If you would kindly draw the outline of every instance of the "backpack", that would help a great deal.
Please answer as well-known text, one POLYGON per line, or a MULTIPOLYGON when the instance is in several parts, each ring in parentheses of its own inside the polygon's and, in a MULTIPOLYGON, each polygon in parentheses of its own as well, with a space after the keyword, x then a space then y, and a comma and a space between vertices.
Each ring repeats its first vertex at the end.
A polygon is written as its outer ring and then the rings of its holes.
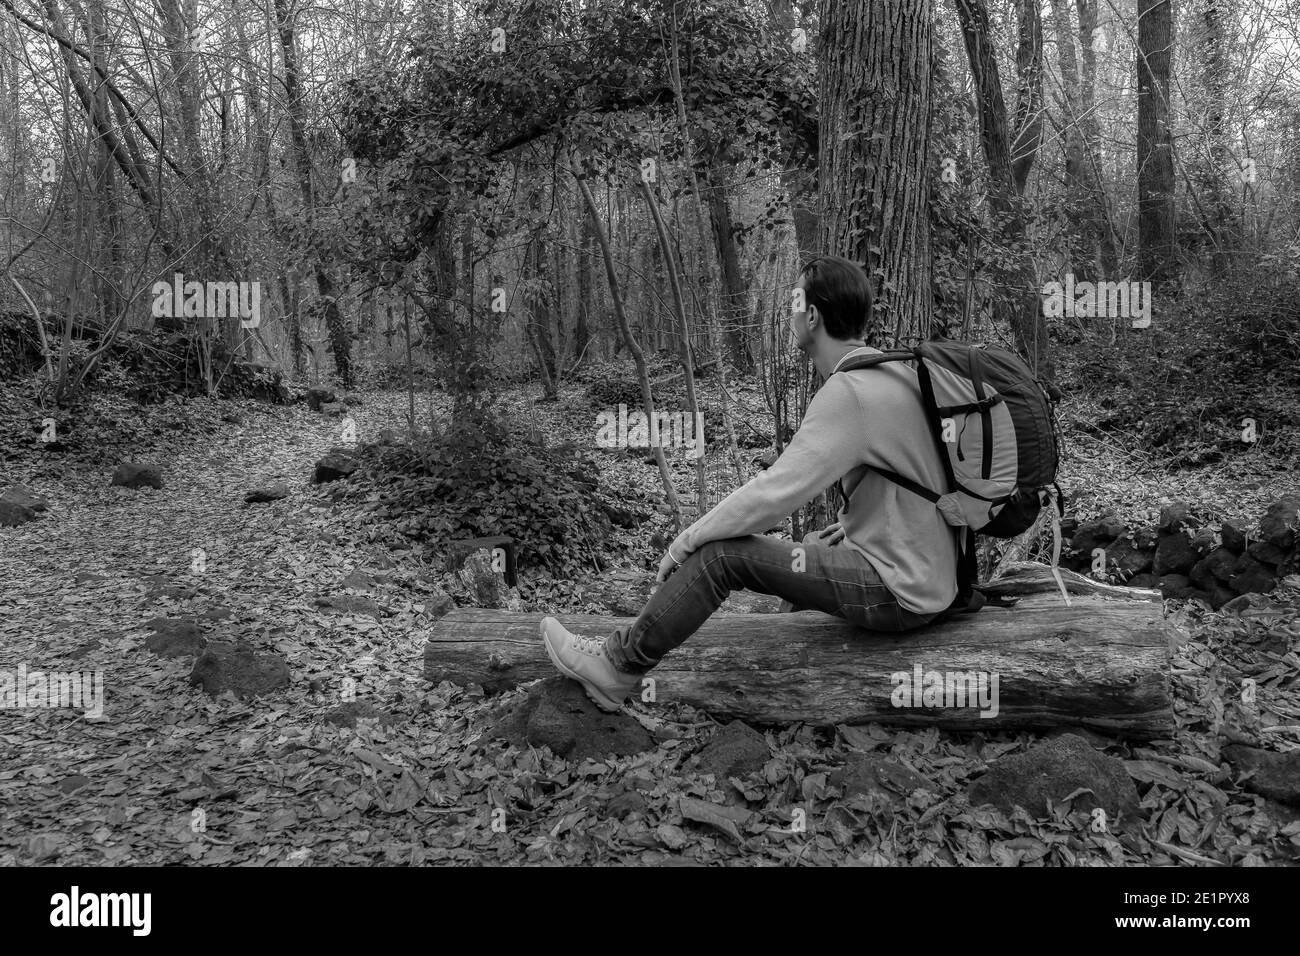
POLYGON ((1002 538, 1013 538, 1031 527, 1055 487, 1058 511, 1053 517, 1055 543, 1052 570, 1068 605, 1069 599, 1056 567, 1060 549, 1059 518, 1065 507, 1056 479, 1059 453, 1053 402, 1020 357, 1006 349, 935 338, 912 349, 855 357, 836 371, 852 371, 900 361, 914 362, 929 426, 943 466, 947 488, 931 489, 912 479, 884 469, 874 469, 885 478, 933 502, 948 525, 965 529, 958 565, 958 597, 946 613, 976 611, 986 602, 977 588, 975 532, 1002 538))

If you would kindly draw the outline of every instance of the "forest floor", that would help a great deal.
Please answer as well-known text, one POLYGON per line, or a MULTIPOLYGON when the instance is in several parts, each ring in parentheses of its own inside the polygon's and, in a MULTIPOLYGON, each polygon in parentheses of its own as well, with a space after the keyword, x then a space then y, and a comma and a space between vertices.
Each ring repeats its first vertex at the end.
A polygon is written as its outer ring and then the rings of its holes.
MULTIPOLYGON (((366 511, 309 482, 312 464, 338 440, 339 423, 300 406, 193 400, 143 408, 128 403, 96 409, 102 437, 71 457, 13 451, 0 484, 25 483, 51 503, 41 519, 0 532, 0 669, 103 671, 105 706, 100 718, 58 708, 0 711, 0 863, 269 865, 473 863, 791 864, 1280 864, 1300 860, 1300 812, 1237 788, 1220 759, 1219 744, 1237 738, 1285 752, 1300 744, 1296 656, 1266 650, 1300 638, 1300 589, 1279 588, 1269 614, 1245 618, 1169 603, 1170 618, 1188 637, 1176 656, 1176 739, 1137 747, 1098 737, 1092 742, 1124 760, 1141 793, 1141 827, 1124 835, 1093 832, 1077 814, 1046 821, 968 805, 964 788, 993 761, 1040 739, 1030 734, 961 735, 868 728, 765 727, 771 759, 739 783, 753 815, 742 834, 683 812, 683 798, 722 803, 728 783, 685 767, 716 728, 707 715, 681 708, 667 715, 677 734, 640 756, 576 763, 488 738, 485 732, 500 701, 421 677, 429 621, 424 604, 440 578, 366 511), (196 619, 208 639, 239 638, 287 658, 293 678, 288 690, 248 701, 210 697, 187 682, 193 659, 157 657, 143 646, 155 617, 196 619), (853 751, 891 756, 937 785, 884 803, 843 801, 830 777, 853 751), (165 465, 166 487, 134 491, 108 485, 113 466, 128 456, 165 465), (1226 692, 1242 674, 1262 674, 1272 709, 1252 728, 1226 692), (347 677, 384 718, 342 727, 339 690, 347 677), (291 485, 288 499, 247 507, 245 491, 279 480, 291 485), (374 614, 320 606, 324 597, 361 595, 373 599, 374 614), (808 833, 791 833, 790 801, 807 808, 808 833)), ((1267 499, 1300 491, 1300 481, 1264 460, 1151 477, 1134 454, 1080 441, 1066 471, 1082 518, 1103 506, 1144 517, 1164 499, 1185 498, 1231 515, 1257 517, 1267 499)), ((402 420, 405 394, 375 391, 353 413, 363 437, 402 420)), ((581 608, 581 585, 540 582, 522 594, 538 613, 581 608)), ((659 475, 641 462, 610 459, 607 487, 636 479, 653 492, 659 475)), ((0 385, 6 428, 30 421, 16 390, 0 385)))

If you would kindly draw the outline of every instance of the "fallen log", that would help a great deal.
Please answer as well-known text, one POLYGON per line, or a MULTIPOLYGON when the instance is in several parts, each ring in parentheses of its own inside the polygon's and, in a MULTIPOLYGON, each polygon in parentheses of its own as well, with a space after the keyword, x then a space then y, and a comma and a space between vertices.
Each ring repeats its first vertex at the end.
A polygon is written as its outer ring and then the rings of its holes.
MULTIPOLYGON (((1171 736, 1174 726, 1168 682, 1171 636, 1158 592, 1105 586, 1072 572, 1061 571, 1072 602, 1066 606, 1049 571, 1038 566, 1019 564, 988 588, 1018 602, 1013 608, 992 607, 901 635, 864 631, 836 617, 811 610, 782 614, 717 614, 649 674, 654 684, 643 684, 642 699, 654 706, 683 701, 717 716, 759 723, 866 723, 990 732, 1070 726, 1142 740, 1171 736)), ((542 615, 460 608, 443 617, 432 631, 425 652, 425 679, 482 686, 489 695, 554 673, 537 631, 542 615)), ((575 633, 603 635, 631 622, 630 618, 568 614, 560 619, 575 633)))

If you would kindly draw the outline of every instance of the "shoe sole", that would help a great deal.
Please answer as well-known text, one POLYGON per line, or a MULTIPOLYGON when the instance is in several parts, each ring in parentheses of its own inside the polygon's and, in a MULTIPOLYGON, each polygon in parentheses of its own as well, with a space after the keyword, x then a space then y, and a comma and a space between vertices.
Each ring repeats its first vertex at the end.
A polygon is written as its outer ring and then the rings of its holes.
POLYGON ((539 628, 547 653, 557 670, 565 676, 579 683, 590 700, 601 710, 608 713, 613 713, 618 711, 622 708, 622 704, 614 701, 599 691, 584 678, 573 671, 560 660, 552 647, 544 619, 539 628))

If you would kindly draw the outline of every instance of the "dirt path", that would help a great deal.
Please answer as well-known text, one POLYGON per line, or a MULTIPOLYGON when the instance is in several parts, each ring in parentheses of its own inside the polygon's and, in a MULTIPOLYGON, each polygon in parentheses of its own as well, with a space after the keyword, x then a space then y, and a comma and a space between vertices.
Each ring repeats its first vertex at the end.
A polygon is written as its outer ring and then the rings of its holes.
MULTIPOLYGON (((100 718, 67 708, 0 709, 0 864, 58 860, 62 863, 311 860, 322 842, 337 844, 334 860, 352 852, 409 860, 410 848, 386 847, 362 826, 332 842, 319 831, 298 840, 303 821, 341 819, 349 806, 367 809, 394 785, 415 786, 401 765, 413 768, 441 720, 417 709, 427 690, 419 678, 424 587, 417 561, 372 544, 364 517, 338 510, 310 479, 313 462, 339 439, 340 423, 299 407, 256 411, 209 440, 142 458, 164 467, 166 488, 134 491, 108 485, 114 461, 56 486, 32 481, 51 506, 42 519, 4 531, 0 544, 0 664, 10 672, 78 671, 102 676, 104 703, 100 718), (285 656, 293 677, 288 691, 248 704, 212 699, 187 683, 193 657, 162 658, 143 648, 151 620, 159 617, 198 619, 205 639, 238 639, 285 656), (340 730, 322 719, 341 702, 349 678, 358 698, 400 715, 401 731, 340 730), (317 598, 331 594, 375 601, 380 616, 317 607, 317 598), (279 481, 289 484, 290 498, 246 507, 245 490, 279 481), (350 757, 364 749, 373 764, 350 757)), ((360 433, 367 436, 387 422, 386 412, 354 409, 360 433)))

